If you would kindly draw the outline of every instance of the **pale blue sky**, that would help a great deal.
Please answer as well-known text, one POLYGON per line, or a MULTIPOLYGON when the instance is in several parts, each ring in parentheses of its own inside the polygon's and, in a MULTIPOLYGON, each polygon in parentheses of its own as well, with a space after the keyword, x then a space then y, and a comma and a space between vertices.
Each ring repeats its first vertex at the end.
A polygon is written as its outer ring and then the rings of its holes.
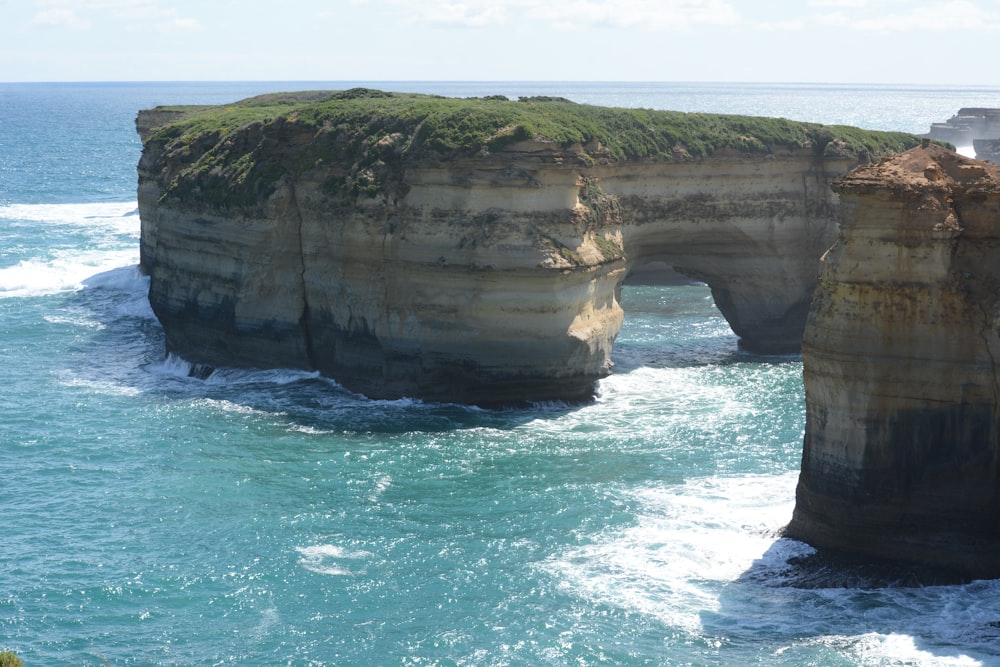
POLYGON ((828 82, 1000 85, 1000 0, 449 0, 0 0, 0 81, 269 80, 291 81, 400 80, 530 80, 828 82))

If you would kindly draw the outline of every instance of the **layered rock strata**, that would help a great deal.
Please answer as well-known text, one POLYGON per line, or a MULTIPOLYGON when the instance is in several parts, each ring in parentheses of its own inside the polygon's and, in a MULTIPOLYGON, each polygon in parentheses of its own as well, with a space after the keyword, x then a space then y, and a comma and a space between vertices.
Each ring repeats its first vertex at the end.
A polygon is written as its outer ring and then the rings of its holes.
POLYGON ((201 364, 315 369, 368 396, 488 403, 586 398, 609 371, 611 348, 623 319, 618 290, 629 270, 657 260, 710 285, 718 305, 747 348, 770 351, 797 351, 815 279, 817 258, 834 239, 836 202, 829 181, 877 153, 920 141, 908 135, 873 134, 784 121, 603 109, 554 100, 443 100, 366 91, 259 99, 217 109, 160 109, 140 113, 137 123, 144 140, 138 191, 142 225, 141 266, 151 276, 150 299, 172 351, 201 364))
POLYGON ((1000 138, 1000 108, 962 108, 953 116, 943 123, 933 123, 926 136, 930 139, 949 142, 959 146, 971 146, 976 139, 995 139, 1000 138))
POLYGON ((945 567, 975 577, 1000 577, 1000 375, 1000 166, 969 159, 931 144, 879 163, 860 168, 835 182, 843 213, 838 241, 823 258, 818 285, 802 341, 807 414, 802 464, 793 519, 786 533, 813 544, 861 554, 945 567))

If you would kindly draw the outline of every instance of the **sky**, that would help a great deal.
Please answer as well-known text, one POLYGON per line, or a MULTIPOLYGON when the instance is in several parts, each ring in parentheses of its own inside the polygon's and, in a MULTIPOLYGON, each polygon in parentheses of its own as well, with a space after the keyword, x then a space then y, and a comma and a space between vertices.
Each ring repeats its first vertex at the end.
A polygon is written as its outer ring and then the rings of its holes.
POLYGON ((1000 0, 219 0, 0 0, 0 81, 504 81, 706 81, 1000 85, 1000 0))

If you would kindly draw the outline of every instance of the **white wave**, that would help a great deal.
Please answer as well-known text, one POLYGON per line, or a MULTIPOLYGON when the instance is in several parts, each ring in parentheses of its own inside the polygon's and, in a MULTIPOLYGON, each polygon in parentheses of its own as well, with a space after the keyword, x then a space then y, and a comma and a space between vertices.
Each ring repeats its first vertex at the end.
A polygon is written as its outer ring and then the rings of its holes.
POLYGON ((288 427, 289 432, 299 433, 311 436, 325 436, 337 433, 337 431, 326 429, 321 429, 311 426, 292 423, 288 427))
POLYGON ((787 645, 778 653, 787 653, 778 664, 792 664, 801 650, 812 656, 817 649, 844 663, 865 666, 968 667, 999 663, 997 643, 1000 638, 1000 581, 976 582, 963 586, 930 586, 922 588, 854 589, 850 588, 800 589, 780 584, 794 569, 791 560, 816 553, 806 544, 777 536, 793 512, 796 472, 778 476, 752 475, 701 479, 674 486, 646 487, 625 493, 639 507, 635 524, 596 535, 591 543, 566 550, 540 566, 557 579, 564 590, 593 604, 610 605, 649 616, 707 643, 720 636, 756 638, 770 635, 787 645))
POLYGON ((116 268, 98 273, 85 279, 82 283, 84 289, 102 291, 115 294, 114 300, 109 313, 117 318, 138 318, 152 320, 156 318, 148 299, 149 283, 149 277, 142 274, 137 265, 130 265, 116 268))
POLYGON ((635 525, 611 533, 548 562, 545 567, 555 574, 570 590, 601 603, 611 604, 650 615, 693 634, 701 633, 703 612, 718 610, 720 586, 736 579, 774 546, 777 532, 788 522, 793 508, 796 474, 778 476, 751 476, 693 481, 677 487, 646 488, 630 494, 643 508, 635 525))
POLYGON ((688 368, 637 368, 626 373, 614 374, 600 381, 598 395, 593 403, 570 411, 556 419, 544 414, 530 424, 534 430, 551 433, 619 431, 624 430, 630 433, 648 433, 652 437, 661 437, 672 428, 682 428, 696 420, 704 429, 720 427, 749 416, 750 407, 739 395, 738 389, 724 382, 706 376, 714 372, 711 367, 696 366, 688 368), (627 405, 629 410, 622 410, 621 405, 627 405))
POLYGON ((247 369, 217 368, 204 381, 209 384, 232 385, 267 384, 279 386, 291 384, 305 380, 320 378, 320 374, 315 371, 307 371, 292 369, 247 369))
POLYGON ((128 266, 122 266, 97 273, 88 277, 81 282, 87 288, 125 291, 140 291, 145 294, 148 290, 149 280, 148 276, 143 275, 136 263, 128 266))
POLYGON ((87 279, 97 274, 128 265, 136 265, 138 261, 137 250, 130 249, 114 251, 94 251, 62 252, 50 259, 27 260, 6 268, 0 268, 0 298, 42 296, 82 289, 87 279))
POLYGON ((976 152, 974 146, 969 145, 967 146, 956 146, 956 151, 957 153, 966 157, 975 158, 976 156, 976 152))
POLYGON ((155 375, 164 376, 202 385, 225 387, 233 387, 253 385, 262 385, 283 386, 307 380, 322 378, 318 372, 289 369, 260 369, 214 368, 191 362, 178 355, 171 353, 158 362, 146 366, 147 371, 155 375))
POLYGON ((981 667, 986 664, 982 660, 960 652, 953 655, 944 655, 919 648, 914 638, 909 635, 894 633, 885 634, 875 633, 866 633, 855 637, 834 636, 821 638, 817 643, 826 646, 851 657, 853 664, 864 667, 981 667))
POLYGON ((64 324, 84 328, 98 330, 102 330, 106 328, 105 324, 92 318, 77 315, 73 316, 67 315, 62 315, 48 314, 42 317, 47 322, 54 324, 64 324))
POLYGON ((193 402, 193 405, 207 406, 210 410, 224 413, 248 416, 267 416, 267 417, 284 415, 286 413, 280 412, 274 412, 253 407, 225 399, 203 398, 193 402))
POLYGON ((0 220, 13 220, 39 223, 90 226, 97 224, 106 224, 119 225, 124 230, 138 229, 138 214, 137 201, 129 202, 107 202, 56 204, 13 204, 0 206, 0 220))
POLYGON ((19 204, 0 206, 0 220, 17 235, 25 234, 19 228, 27 229, 30 238, 45 238, 51 249, 44 254, 24 259, 15 265, 0 268, 0 297, 38 296, 81 289, 87 279, 119 267, 138 264, 138 242, 140 226, 135 202, 77 204, 19 204))
POLYGON ((95 394, 114 396, 138 396, 141 392, 138 388, 125 385, 113 380, 106 379, 85 377, 71 371, 66 371, 56 374, 61 384, 66 387, 85 389, 95 394))
POLYGON ((159 362, 148 365, 147 370, 156 375, 177 378, 190 378, 194 367, 192 363, 175 354, 168 354, 159 362))
POLYGON ((351 569, 346 565, 353 565, 353 562, 366 560, 371 557, 371 553, 361 550, 353 551, 334 544, 322 544, 304 547, 296 547, 296 551, 302 556, 298 562, 305 569, 320 574, 335 576, 349 576, 357 573, 351 569), (345 565, 344 561, 351 561, 345 565))
POLYGON ((148 300, 145 293, 135 296, 127 301, 117 304, 114 310, 114 314, 119 317, 130 317, 151 320, 157 319, 148 300))
POLYGON ((624 401, 630 405, 655 403, 672 405, 677 411, 710 406, 716 411, 722 406, 731 406, 733 402, 732 395, 734 391, 732 387, 715 382, 709 382, 702 376, 713 371, 712 367, 693 366, 682 368, 662 368, 644 367, 620 374, 614 374, 600 381, 600 392, 597 398, 598 403, 617 404, 624 401))
POLYGON ((375 504, 379 502, 382 495, 392 484, 392 477, 389 475, 384 473, 376 476, 373 488, 368 497, 369 502, 375 504))

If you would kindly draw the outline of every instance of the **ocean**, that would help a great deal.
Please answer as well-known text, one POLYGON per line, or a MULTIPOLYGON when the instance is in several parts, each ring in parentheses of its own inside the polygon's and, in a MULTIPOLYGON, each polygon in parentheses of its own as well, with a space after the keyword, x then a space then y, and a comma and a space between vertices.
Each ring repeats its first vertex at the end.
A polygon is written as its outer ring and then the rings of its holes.
POLYGON ((626 286, 621 295, 627 317, 614 354, 615 369, 590 405, 545 404, 499 411, 411 400, 369 401, 318 375, 288 370, 221 370, 205 380, 189 377, 185 360, 164 357, 164 335, 145 298, 149 282, 139 273, 135 167, 142 147, 132 125, 138 109, 162 104, 225 103, 263 92, 362 86, 455 96, 552 95, 594 104, 762 115, 920 133, 966 106, 1000 106, 1000 88, 785 84, 454 82, 255 83, 0 84, 0 648, 15 651, 27 665, 285 665, 594 666, 599 665, 964 666, 1000 664, 1000 581, 923 586, 904 577, 800 576, 814 550, 779 535, 792 513, 804 424, 801 358, 744 354, 703 285, 626 286))

